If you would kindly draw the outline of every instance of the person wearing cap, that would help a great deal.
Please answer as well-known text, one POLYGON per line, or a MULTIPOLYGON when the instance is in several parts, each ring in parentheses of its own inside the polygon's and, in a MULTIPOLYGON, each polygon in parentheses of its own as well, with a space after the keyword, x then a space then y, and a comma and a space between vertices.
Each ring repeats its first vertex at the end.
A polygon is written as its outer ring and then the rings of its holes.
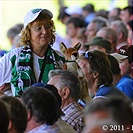
POLYGON ((68 7, 65 9, 65 11, 66 13, 71 16, 81 17, 82 15, 82 11, 83 13, 82 7, 81 7, 78 5, 72 5, 68 7))
POLYGON ((86 43, 85 46, 88 47, 88 50, 97 50, 95 49, 100 50, 106 53, 110 53, 111 51, 112 50, 110 41, 109 41, 106 39, 102 37, 95 37, 90 43, 86 43))
POLYGON ((128 46, 130 45, 126 45, 121 47, 119 47, 121 48, 117 50, 116 53, 112 53, 111 55, 113 56, 118 60, 120 69, 121 69, 121 75, 124 76, 124 75, 127 76, 131 76, 129 77, 133 78, 133 71, 132 73, 133 69, 133 66, 132 68, 133 62, 133 54, 132 56, 133 45, 128 46))
POLYGON ((0 83, 0 90, 4 91, 4 87, 8 86, 7 85, 7 84, 11 84, 12 95, 15 96, 21 96, 21 95, 25 89, 26 89, 36 82, 40 82, 47 83, 48 81, 48 74, 50 70, 59 69, 61 69, 63 62, 63 57, 55 52, 51 47, 55 40, 55 30, 54 21, 52 20, 53 16, 53 15, 49 10, 45 9, 38 8, 36 9, 32 9, 28 11, 24 18, 24 27, 20 34, 20 41, 23 46, 12 50, 0 59, 0 72, 1 76, 0 83))
POLYGON ((107 54, 109 60, 111 65, 111 69, 113 77, 113 84, 120 90, 132 101, 133 101, 133 81, 130 76, 123 76, 121 75, 121 71, 119 65, 119 64, 116 58, 109 54, 107 54))

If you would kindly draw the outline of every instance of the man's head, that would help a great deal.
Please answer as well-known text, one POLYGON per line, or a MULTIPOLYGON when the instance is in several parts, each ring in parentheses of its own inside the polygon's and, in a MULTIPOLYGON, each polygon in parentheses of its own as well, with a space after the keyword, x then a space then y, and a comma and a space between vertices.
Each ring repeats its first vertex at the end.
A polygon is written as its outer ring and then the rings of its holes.
POLYGON ((110 53, 111 49, 112 50, 111 46, 111 42, 108 40, 102 37, 94 37, 92 41, 88 43, 85 44, 86 47, 89 47, 89 50, 100 50, 106 53, 110 53))
POLYGON ((121 69, 121 75, 131 74, 132 72, 132 66, 133 58, 132 53, 133 45, 127 46, 129 45, 124 45, 126 46, 122 46, 122 47, 118 49, 116 53, 112 53, 111 55, 113 56, 118 60, 120 69, 121 69))
POLYGON ((87 37, 87 42, 93 41, 92 40, 95 36, 98 31, 103 27, 109 26, 108 25, 108 20, 102 17, 95 17, 87 26, 85 35, 86 33, 87 37))
POLYGON ((117 44, 125 42, 127 42, 128 32, 128 31, 124 22, 120 20, 115 20, 117 21, 112 21, 110 27, 114 30, 116 31, 118 38, 118 40, 117 44))
POLYGON ((63 106, 64 102, 71 99, 72 101, 76 101, 77 102, 81 95, 80 88, 80 82, 77 76, 71 72, 66 70, 52 70, 51 72, 50 70, 49 77, 50 79, 48 83, 54 85, 58 90, 58 92, 62 99, 62 104, 63 106))
POLYGON ((11 45, 13 45, 13 43, 15 36, 19 35, 20 31, 15 27, 11 27, 7 32, 7 36, 11 45))
MULTIPOLYGON (((133 114, 130 102, 118 97, 114 97, 104 100, 96 101, 92 101, 86 108, 85 114, 86 116, 86 126, 84 130, 84 133, 92 133, 90 132, 86 132, 99 127, 100 127, 101 131, 103 131, 102 133, 104 133, 105 127, 104 129, 104 125, 108 127, 107 131, 110 133, 109 131, 111 127, 110 127, 111 125, 123 125, 125 129, 124 128, 125 132, 123 133, 131 133, 131 126, 133 123, 133 114)), ((114 127, 112 126, 112 127, 113 129, 114 127)), ((100 133, 102 132, 97 132, 100 133)))
POLYGON ((116 47, 118 38, 117 35, 116 31, 115 31, 112 29, 108 27, 104 27, 102 28, 97 32, 96 36, 105 38, 106 39, 110 41, 111 43, 112 50, 113 49, 116 47))
POLYGON ((94 91, 98 91, 96 90, 102 85, 109 85, 111 84, 113 80, 111 70, 110 63, 107 56, 104 52, 98 50, 95 50, 91 51, 87 51, 84 55, 84 57, 80 60, 79 64, 85 74, 85 75, 88 80, 88 86, 91 87, 93 86, 91 85, 95 85, 95 89, 97 89, 94 91))
POLYGON ((121 18, 123 22, 127 23, 129 21, 133 19, 133 15, 132 10, 133 6, 128 6, 124 7, 121 11, 120 18, 121 18))
POLYGON ((2 96, 1 99, 2 100, 8 104, 10 108, 10 115, 11 125, 9 129, 9 133, 15 131, 19 133, 23 133, 26 129, 27 125, 27 119, 28 121, 27 117, 28 117, 26 108, 25 107, 17 98, 10 96, 2 96))
POLYGON ((44 88, 44 87, 33 86, 29 88, 22 94, 22 95, 21 99, 24 104, 27 108, 29 114, 29 118, 27 119, 32 120, 34 120, 35 123, 41 124, 45 124, 52 125, 58 120, 59 116, 59 109, 57 101, 55 97, 49 90, 45 89, 44 88))
POLYGON ((87 17, 90 13, 94 13, 95 12, 94 5, 92 4, 86 4, 86 5, 82 7, 83 11, 83 13, 82 13, 84 17, 87 17))
POLYGON ((50 91, 51 93, 52 91, 52 95, 53 93, 56 98, 58 103, 60 114, 61 115, 63 115, 62 111, 60 110, 62 103, 61 98, 56 87, 54 85, 42 83, 36 83, 31 86, 43 87, 45 89, 50 91))
POLYGON ((69 34, 70 38, 75 38, 73 37, 77 36, 77 34, 80 28, 82 28, 86 26, 86 24, 83 18, 79 17, 70 17, 66 23, 67 29, 67 33, 69 34))
POLYGON ((118 16, 119 17, 121 10, 120 8, 116 7, 117 8, 113 8, 110 12, 109 10, 108 17, 110 19, 112 17, 118 16))
POLYGON ((9 106, 2 100, 0 100, 0 132, 3 133, 8 133, 8 130, 10 118, 10 113, 9 106))

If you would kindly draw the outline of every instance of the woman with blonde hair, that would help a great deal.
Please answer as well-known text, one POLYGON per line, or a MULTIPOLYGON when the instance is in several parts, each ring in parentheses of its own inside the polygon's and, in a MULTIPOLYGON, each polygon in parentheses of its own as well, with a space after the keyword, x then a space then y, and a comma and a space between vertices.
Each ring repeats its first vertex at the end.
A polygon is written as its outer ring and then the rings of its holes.
POLYGON ((22 47, 17 48, 13 50, 12 50, 2 58, 0 60, 0 71, 1 75, 0 84, 0 91, 4 90, 7 85, 7 83, 9 84, 10 82, 13 95, 14 96, 21 96, 24 90, 31 86, 33 84, 37 82, 47 83, 48 81, 48 74, 50 70, 59 69, 61 69, 63 62, 63 58, 52 49, 51 47, 55 40, 55 30, 54 21, 52 20, 53 16, 53 15, 49 10, 45 9, 38 8, 36 9, 32 9, 25 15, 24 20, 24 27, 20 35, 20 42, 22 45, 22 47))

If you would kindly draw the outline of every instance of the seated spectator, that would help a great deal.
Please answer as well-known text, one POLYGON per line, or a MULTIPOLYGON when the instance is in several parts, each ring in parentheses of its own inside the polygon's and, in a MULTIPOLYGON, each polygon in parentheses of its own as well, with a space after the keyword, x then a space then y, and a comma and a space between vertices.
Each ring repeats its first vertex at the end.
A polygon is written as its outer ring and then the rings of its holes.
POLYGON ((78 33, 81 28, 86 27, 86 25, 84 19, 79 17, 70 17, 66 23, 67 33, 68 34, 70 38, 70 43, 69 41, 70 45, 69 43, 70 46, 68 47, 73 47, 75 44, 79 42, 78 37, 78 33))
POLYGON ((92 41, 98 31, 103 27, 107 27, 108 25, 108 20, 104 18, 99 16, 100 17, 96 17, 87 25, 85 35, 86 33, 87 39, 87 41, 88 43, 92 41))
POLYGON ((111 53, 111 49, 112 50, 110 41, 107 41, 109 40, 102 38, 104 37, 94 37, 94 39, 90 42, 85 44, 86 47, 88 47, 88 50, 100 50, 106 53, 111 53))
POLYGON ((105 99, 109 98, 113 96, 119 96, 123 98, 127 99, 127 96, 125 95, 118 89, 112 84, 113 80, 111 69, 110 63, 106 54, 106 53, 103 52, 99 50, 95 50, 91 51, 87 51, 81 59, 80 58, 79 64, 83 71, 88 81, 88 87, 89 93, 90 91, 92 96, 93 94, 93 100, 99 100, 104 98, 105 99))
POLYGON ((133 101, 133 81, 129 75, 126 75, 122 76, 120 72, 121 71, 119 67, 119 64, 115 57, 112 56, 108 54, 109 55, 107 55, 111 65, 111 69, 113 76, 113 84, 125 94, 126 94, 128 98, 132 101, 133 101))
POLYGON ((15 36, 21 33, 19 32, 21 31, 17 31, 19 30, 15 27, 11 27, 7 32, 7 36, 12 47, 13 48, 14 48, 13 44, 15 36))
POLYGON ((33 87, 29 87, 27 90, 26 89, 22 95, 21 99, 24 104, 26 107, 28 111, 28 122, 27 126, 26 133, 39 133, 43 132, 54 133, 60 133, 61 131, 59 127, 55 124, 60 116, 59 109, 56 97, 49 91, 43 87, 31 86, 33 87))
POLYGON ((8 107, 4 101, 0 100, 0 133, 8 133, 8 131, 10 116, 9 118, 10 112, 9 114, 10 111, 8 107))
POLYGON ((61 37, 57 34, 55 42, 53 45, 53 48, 59 51, 61 50, 59 48, 60 46, 59 38, 61 42, 61 39, 63 43, 64 42, 69 48, 70 44, 70 37, 67 31, 66 24, 68 20, 71 16, 72 15, 67 14, 65 11, 65 9, 68 7, 61 7, 59 11, 58 20, 61 21, 62 24, 64 24, 66 32, 65 30, 65 36, 63 37, 61 37))
POLYGON ((86 107, 85 116, 86 127, 84 129, 83 133, 132 133, 133 118, 133 114, 131 106, 131 102, 127 101, 124 99, 117 97, 112 97, 114 98, 104 100, 104 99, 100 101, 96 101, 91 103, 86 107))
POLYGON ((17 23, 17 25, 16 23, 14 27, 15 27, 20 33, 23 28, 24 28, 24 24, 22 23, 17 23))
POLYGON ((113 8, 113 9, 109 11, 108 16, 109 21, 112 17, 120 17, 121 9, 122 8, 117 7, 113 8))
POLYGON ((62 24, 66 24, 67 21, 70 17, 70 15, 65 12, 65 9, 68 7, 66 7, 64 8, 59 11, 58 20, 62 22, 62 24))
POLYGON ((14 38, 13 42, 13 46, 16 48, 22 46, 20 40, 20 36, 18 35, 17 34, 14 38))
POLYGON ((24 133, 25 129, 26 131, 27 123, 27 117, 28 117, 26 108, 25 107, 17 98, 9 96, 2 96, 1 99, 2 100, 8 104, 9 105, 10 113, 10 125, 8 129, 8 133, 24 133))
MULTIPOLYGON (((56 87, 52 85, 48 84, 40 83, 36 83, 31 86, 45 87, 43 88, 46 89, 52 92, 56 98, 58 103, 61 115, 62 116, 65 114, 61 111, 61 107, 62 103, 60 95, 59 96, 58 91, 56 87)), ((71 127, 73 126, 71 126, 66 122, 60 118, 59 118, 57 122, 56 123, 60 128, 62 133, 76 133, 74 129, 71 127)))
POLYGON ((120 17, 124 23, 126 23, 131 20, 133 19, 133 11, 132 13, 133 6, 127 6, 125 7, 121 10, 121 12, 120 17))
POLYGON ((98 10, 95 14, 96 17, 100 16, 101 17, 108 19, 108 11, 104 10, 105 9, 102 9, 98 10))
POLYGON ((62 99, 62 104, 61 108, 63 112, 65 115, 61 117, 62 119, 72 126, 74 130, 76 130, 77 133, 81 133, 82 130, 84 126, 84 112, 83 108, 78 102, 81 96, 80 87, 80 83, 78 77, 73 74, 72 72, 65 70, 54 70, 49 72, 49 79, 50 79, 48 83, 54 85, 58 90, 58 92, 62 99))
POLYGON ((83 12, 82 13, 83 16, 86 23, 87 24, 88 24, 94 19, 95 15, 95 10, 93 5, 91 4, 86 4, 86 5, 82 7, 83 12))
POLYGON ((113 16, 108 19, 110 24, 111 23, 114 21, 120 20, 121 22, 121 18, 117 16, 113 16))
POLYGON ((110 25, 110 29, 111 28, 116 31, 118 39, 117 41, 116 50, 117 50, 121 47, 125 45, 128 45, 127 38, 128 40, 128 31, 126 26, 124 22, 120 20, 116 20, 118 21, 112 21, 110 25))
POLYGON ((132 74, 133 67, 132 69, 133 57, 132 53, 133 47, 133 45, 127 46, 129 45, 124 45, 126 46, 119 47, 121 48, 117 50, 119 51, 115 51, 117 52, 115 53, 110 54, 113 56, 118 60, 120 69, 121 69, 121 74, 122 76, 127 75, 129 75, 132 79, 133 77, 133 72, 132 74))
POLYGON ((116 51, 116 47, 118 38, 117 35, 116 31, 115 31, 112 29, 108 27, 104 27, 102 28, 97 32, 96 36, 105 38, 106 39, 111 42, 111 49, 112 47, 111 53, 116 51))

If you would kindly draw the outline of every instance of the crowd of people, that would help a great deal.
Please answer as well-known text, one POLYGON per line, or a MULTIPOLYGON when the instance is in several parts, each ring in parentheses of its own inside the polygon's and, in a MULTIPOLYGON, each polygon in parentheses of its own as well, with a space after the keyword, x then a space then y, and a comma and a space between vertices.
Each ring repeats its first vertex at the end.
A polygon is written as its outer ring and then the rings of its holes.
POLYGON ((128 4, 126 7, 122 8, 115 7, 109 11, 103 10, 96 11, 93 5, 89 3, 82 7, 75 5, 68 7, 62 7, 59 11, 58 20, 62 22, 66 27, 66 36, 62 37, 56 32, 56 28, 53 19, 53 15, 51 11, 47 9, 38 8, 34 9, 30 9, 24 17, 24 24, 17 24, 7 31, 7 36, 12 46, 11 50, 9 52, 1 51, 0 64, 0 132, 3 133, 112 133, 132 133, 133 129, 133 61, 132 52, 133 46, 132 35, 133 29, 132 24, 133 20, 132 5, 128 4), (80 42, 81 44, 78 61, 73 58, 78 54, 73 52, 71 56, 72 60, 67 60, 61 52, 60 47, 61 41, 69 48, 80 42), (77 62, 83 73, 83 77, 80 77, 72 68, 68 70, 62 67, 67 61, 67 65, 73 62, 77 62), (83 84, 87 86, 88 99, 86 100, 82 99, 83 89, 82 91, 83 84))

